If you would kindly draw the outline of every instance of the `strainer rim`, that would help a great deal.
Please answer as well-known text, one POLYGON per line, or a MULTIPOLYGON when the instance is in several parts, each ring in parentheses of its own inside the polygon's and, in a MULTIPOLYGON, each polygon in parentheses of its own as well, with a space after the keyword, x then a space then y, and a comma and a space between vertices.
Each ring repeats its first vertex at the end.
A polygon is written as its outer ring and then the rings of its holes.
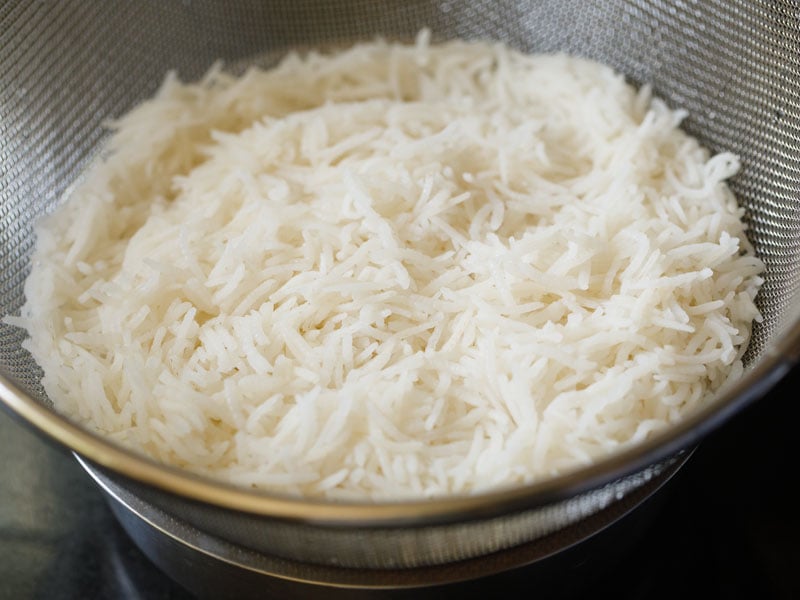
POLYGON ((434 524, 483 518, 518 511, 539 508, 573 498, 644 470, 692 447, 750 403, 763 397, 796 366, 800 358, 800 318, 796 318, 788 329, 765 351, 765 355, 737 381, 713 401, 648 440, 562 475, 531 483, 493 489, 473 494, 393 501, 349 501, 283 496, 266 491, 244 488, 156 461, 86 428, 32 398, 0 373, 0 404, 33 430, 76 454, 103 471, 133 482, 192 501, 218 508, 247 513, 261 517, 300 521, 322 525, 371 527, 434 524))

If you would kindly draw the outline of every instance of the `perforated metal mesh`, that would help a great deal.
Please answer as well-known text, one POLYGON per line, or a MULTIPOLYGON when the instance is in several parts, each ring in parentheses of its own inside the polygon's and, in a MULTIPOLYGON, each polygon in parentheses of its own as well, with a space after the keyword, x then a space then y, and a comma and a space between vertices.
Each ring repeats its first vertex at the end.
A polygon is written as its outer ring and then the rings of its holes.
MULTIPOLYGON (((36 217, 52 208, 103 139, 102 120, 119 115, 155 91, 166 70, 174 67, 186 80, 200 76, 216 58, 235 63, 291 47, 346 42, 378 35, 410 38, 420 27, 430 26, 437 37, 490 37, 529 51, 567 51, 598 59, 625 73, 634 83, 651 82, 657 94, 690 111, 685 127, 714 150, 726 149, 741 154, 743 167, 732 186, 748 211, 752 240, 768 266, 767 280, 759 300, 766 319, 753 338, 749 359, 757 359, 786 322, 798 295, 800 234, 800 25, 797 4, 791 1, 579 1, 377 2, 370 0, 331 3, 316 0, 224 2, 187 1, 177 2, 88 3, 77 1, 4 3, 0 8, 0 271, 0 314, 13 313, 23 303, 22 288, 33 243, 30 226, 36 217)), ((10 379, 43 400, 38 371, 19 347, 21 333, 2 325, 0 329, 0 368, 10 379)))
MULTIPOLYGON (((626 74, 633 83, 651 82, 656 94, 690 113, 684 127, 713 150, 728 150, 740 154, 743 168, 731 184, 746 210, 752 241, 767 265, 766 281, 758 300, 765 319, 755 332, 747 358, 751 367, 758 364, 798 319, 800 274, 800 13, 794 0, 599 0, 479 1, 441 0, 437 2, 356 0, 332 2, 313 0, 215 2, 210 0, 104 2, 62 1, 47 2, 9 1, 0 4, 0 316, 16 312, 23 302, 23 285, 33 244, 32 222, 53 207, 103 141, 102 121, 119 115, 154 92, 168 69, 176 69, 184 80, 199 77, 216 58, 239 65, 269 53, 274 56, 291 47, 325 45, 373 37, 410 38, 423 26, 430 27, 436 38, 493 38, 527 51, 566 51, 599 60, 626 74)), ((0 324, 0 374, 40 402, 48 402, 38 382, 41 373, 21 347, 22 333, 0 324)))

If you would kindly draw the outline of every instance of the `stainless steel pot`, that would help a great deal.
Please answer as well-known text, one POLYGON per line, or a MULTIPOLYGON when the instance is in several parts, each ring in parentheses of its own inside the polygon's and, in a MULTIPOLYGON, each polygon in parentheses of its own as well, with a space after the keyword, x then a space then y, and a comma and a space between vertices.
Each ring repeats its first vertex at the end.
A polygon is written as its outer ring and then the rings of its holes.
POLYGON ((118 490, 212 538, 274 559, 314 565, 309 578, 328 569, 413 570, 483 557, 531 543, 590 519, 625 499, 637 498, 651 481, 668 476, 698 441, 746 404, 765 395, 799 358, 800 344, 800 11, 792 0, 687 1, 573 0, 401 2, 356 0, 329 3, 318 0, 215 2, 188 0, 182 2, 90 3, 68 0, 50 3, 6 2, 0 9, 0 306, 0 315, 13 314, 23 303, 23 282, 29 268, 33 221, 52 208, 103 141, 102 121, 119 115, 154 92, 167 70, 175 67, 184 80, 199 77, 216 58, 238 66, 297 47, 338 44, 375 36, 410 38, 425 25, 438 37, 496 38, 528 51, 567 51, 597 59, 625 73, 633 83, 650 82, 656 94, 689 111, 686 129, 712 149, 738 152, 743 168, 731 185, 746 210, 752 243, 767 266, 766 281, 758 299, 765 320, 756 327, 746 358, 745 376, 723 390, 713 403, 648 442, 572 474, 528 486, 467 497, 400 503, 340 503, 294 499, 231 487, 155 463, 95 435, 55 413, 39 383, 41 372, 21 346, 22 333, 0 324, 0 394, 6 407, 35 429, 71 449, 106 488, 118 490))

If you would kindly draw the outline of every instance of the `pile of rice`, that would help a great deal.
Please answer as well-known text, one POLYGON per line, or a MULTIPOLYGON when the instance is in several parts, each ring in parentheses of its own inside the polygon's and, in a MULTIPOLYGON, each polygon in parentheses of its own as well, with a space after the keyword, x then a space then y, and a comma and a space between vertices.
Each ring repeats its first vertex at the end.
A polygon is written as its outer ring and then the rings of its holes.
POLYGON ((30 332, 26 347, 44 370, 43 385, 59 411, 161 461, 240 485, 307 497, 378 499, 441 496, 533 481, 571 470, 646 438, 706 402, 727 378, 736 377, 757 311, 754 301, 763 267, 745 238, 741 210, 724 181, 739 169, 736 155, 713 156, 678 128, 686 113, 672 110, 603 65, 566 55, 524 55, 500 44, 455 42, 431 46, 424 31, 412 45, 369 42, 334 54, 289 55, 274 70, 253 69, 236 78, 215 67, 199 83, 185 84, 169 75, 157 95, 117 121, 105 153, 54 214, 37 224, 37 245, 22 314, 10 320, 30 332))

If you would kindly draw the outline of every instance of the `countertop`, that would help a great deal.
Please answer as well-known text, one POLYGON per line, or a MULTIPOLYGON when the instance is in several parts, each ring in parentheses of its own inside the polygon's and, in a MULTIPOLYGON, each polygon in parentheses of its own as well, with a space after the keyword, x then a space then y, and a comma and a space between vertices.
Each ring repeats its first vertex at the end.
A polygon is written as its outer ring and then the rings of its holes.
MULTIPOLYGON (((798 479, 798 392, 800 373, 796 368, 774 391, 733 418, 703 441, 689 461, 657 496, 659 504, 639 530, 638 540, 612 561, 589 575, 580 591, 566 579, 543 589, 525 568, 493 578, 441 590, 439 598, 486 597, 487 593, 506 598, 580 598, 589 589, 594 594, 611 593, 618 600, 686 597, 712 599, 800 599, 800 517, 793 489, 798 479)), ((112 515, 100 491, 70 454, 42 439, 0 411, 0 599, 77 599, 191 599, 191 595, 155 567, 127 536, 112 515)))

